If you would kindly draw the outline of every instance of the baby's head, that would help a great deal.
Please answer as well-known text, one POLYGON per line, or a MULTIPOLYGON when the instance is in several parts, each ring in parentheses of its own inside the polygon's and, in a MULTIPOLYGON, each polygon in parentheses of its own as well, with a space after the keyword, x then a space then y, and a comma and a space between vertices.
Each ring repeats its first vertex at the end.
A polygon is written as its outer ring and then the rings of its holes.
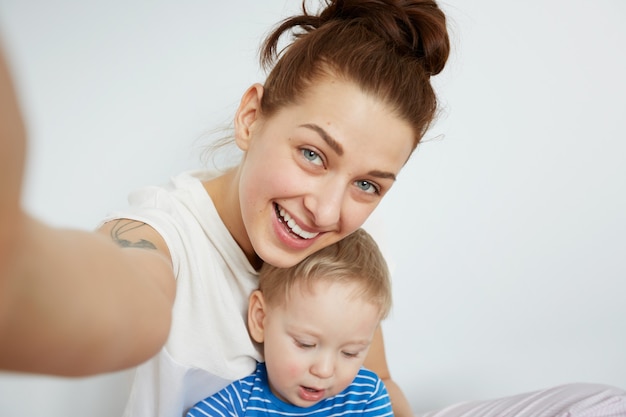
POLYGON ((361 228, 344 239, 309 256, 294 267, 281 269, 266 264, 260 271, 259 289, 250 298, 248 321, 251 337, 263 345, 268 376, 273 393, 283 401, 302 407, 309 407, 321 400, 338 394, 351 383, 363 363, 375 332, 381 320, 387 316, 391 306, 391 285, 387 265, 374 240, 361 228))

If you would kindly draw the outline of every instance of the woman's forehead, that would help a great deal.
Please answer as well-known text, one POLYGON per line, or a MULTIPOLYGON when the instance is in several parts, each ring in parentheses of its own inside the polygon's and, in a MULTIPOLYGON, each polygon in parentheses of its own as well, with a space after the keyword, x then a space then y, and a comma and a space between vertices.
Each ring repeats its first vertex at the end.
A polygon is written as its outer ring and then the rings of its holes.
POLYGON ((358 135, 363 138, 369 138, 380 137, 383 141, 392 136, 406 140, 412 151, 415 135, 413 129, 409 122, 403 119, 395 112, 393 107, 380 98, 362 90, 356 83, 339 77, 324 77, 311 84, 298 102, 287 106, 284 110, 290 113, 298 125, 313 127, 314 130, 323 131, 324 135, 332 138, 334 142, 341 144, 347 138, 353 135, 358 135))

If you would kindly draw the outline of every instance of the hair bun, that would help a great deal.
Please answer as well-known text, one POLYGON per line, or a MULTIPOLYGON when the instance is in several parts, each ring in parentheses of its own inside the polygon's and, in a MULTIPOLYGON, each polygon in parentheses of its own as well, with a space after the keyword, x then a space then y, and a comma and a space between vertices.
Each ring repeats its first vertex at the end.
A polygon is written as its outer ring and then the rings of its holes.
POLYGON ((304 24, 303 29, 307 31, 331 21, 342 20, 349 24, 359 24, 365 27, 394 46, 395 50, 401 54, 412 56, 420 60, 427 74, 434 75, 442 71, 449 55, 450 45, 446 25, 446 17, 435 1, 431 0, 328 0, 325 7, 317 17, 308 15, 303 1, 304 24))
POLYGON ((356 84, 365 92, 381 100, 401 118, 413 126, 415 148, 436 116, 438 104, 430 77, 442 71, 449 55, 450 48, 445 15, 434 0, 325 0, 317 13, 307 13, 305 0, 303 0, 301 14, 283 20, 268 36, 262 46, 260 53, 261 63, 264 68, 270 70, 264 86, 262 110, 268 116, 282 107, 297 102, 316 81, 326 76, 340 77, 356 84), (278 52, 278 46, 280 38, 288 33, 295 37, 278 52))

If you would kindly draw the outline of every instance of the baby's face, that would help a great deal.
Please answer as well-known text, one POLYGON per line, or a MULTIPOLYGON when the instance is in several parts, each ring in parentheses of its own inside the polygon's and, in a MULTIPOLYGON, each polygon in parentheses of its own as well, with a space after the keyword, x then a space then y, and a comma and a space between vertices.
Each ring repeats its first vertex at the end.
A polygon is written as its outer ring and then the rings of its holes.
POLYGON ((354 379, 365 359, 375 331, 379 323, 379 311, 378 307, 354 295, 359 288, 357 283, 322 282, 315 283, 311 290, 296 286, 291 290, 289 299, 284 305, 268 307, 264 322, 264 348, 266 365, 271 389, 276 396, 285 402, 302 407, 309 407, 326 398, 334 396, 343 391, 354 379))

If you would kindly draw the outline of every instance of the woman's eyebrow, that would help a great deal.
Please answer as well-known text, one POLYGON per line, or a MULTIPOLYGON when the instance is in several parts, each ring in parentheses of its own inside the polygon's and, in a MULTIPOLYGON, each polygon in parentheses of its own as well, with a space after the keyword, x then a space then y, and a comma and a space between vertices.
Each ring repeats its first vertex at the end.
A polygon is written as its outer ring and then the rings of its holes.
POLYGON ((342 156, 344 152, 342 146, 329 134, 323 128, 316 124, 310 123, 299 125, 302 127, 310 129, 318 133, 323 140, 339 155, 342 156))
POLYGON ((390 172, 380 171, 371 171, 370 170, 369 175, 380 178, 390 179, 394 181, 396 180, 396 175, 390 172))
MULTIPOLYGON (((340 143, 339 143, 329 134, 323 128, 316 124, 312 123, 307 123, 299 126, 310 129, 318 133, 323 140, 339 155, 342 156, 344 151, 340 143)), ((380 178, 390 179, 394 181, 396 180, 396 175, 390 172, 378 171, 377 170, 369 172, 369 175, 380 178)))

